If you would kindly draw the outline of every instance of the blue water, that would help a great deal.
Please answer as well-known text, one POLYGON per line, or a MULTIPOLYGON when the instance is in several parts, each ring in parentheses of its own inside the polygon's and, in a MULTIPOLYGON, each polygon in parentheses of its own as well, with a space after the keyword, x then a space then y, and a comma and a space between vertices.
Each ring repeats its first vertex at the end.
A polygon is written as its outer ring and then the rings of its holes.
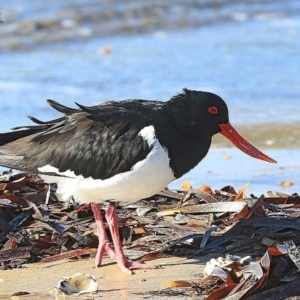
MULTIPOLYGON (((164 27, 147 32, 131 34, 119 32, 113 35, 98 35, 86 40, 70 40, 60 43, 49 43, 37 44, 31 49, 14 51, 0 50, 1 71, 0 76, 0 108, 1 114, 0 131, 6 131, 11 127, 30 123, 25 116, 32 115, 43 120, 59 117, 59 114, 47 105, 45 100, 49 98, 73 107, 75 101, 87 105, 93 105, 107 100, 135 98, 167 100, 183 88, 211 91, 220 95, 228 104, 232 124, 251 124, 271 122, 275 121, 283 126, 288 122, 299 121, 300 101, 300 1, 256 2, 249 1, 241 4, 233 2, 229 5, 220 3, 217 11, 210 7, 205 16, 191 13, 190 17, 195 21, 205 19, 206 23, 200 26, 187 26, 170 30, 164 27), (207 22, 215 13, 231 20, 207 22), (102 55, 102 47, 110 47, 112 52, 106 55, 102 55)), ((255 161, 251 158, 225 161, 219 158, 223 150, 213 150, 198 168, 186 176, 196 186, 206 183, 218 188, 231 182, 239 186, 250 180, 253 189, 261 193, 270 187, 275 189, 282 180, 290 180, 295 182, 294 189, 300 187, 298 180, 298 163, 300 159, 298 151, 280 150, 272 155, 280 162, 277 166, 255 161), (242 170, 232 171, 237 167, 242 166, 242 170), (220 173, 210 172, 213 167, 220 173)), ((57 0, 48 11, 44 11, 42 6, 13 0, 5 9, 9 10, 17 1, 16 11, 20 20, 40 16, 47 17, 56 11, 57 0)), ((0 31, 7 30, 8 23, 1 22, 0 31)), ((178 187, 179 181, 174 183, 178 187)), ((5 38, 11 38, 8 34, 5 38)))
POLYGON ((184 87, 215 92, 226 100, 230 109, 232 123, 252 123, 273 121, 284 122, 299 120, 300 102, 299 98, 300 92, 299 77, 300 63, 300 19, 298 15, 289 17, 263 17, 239 22, 221 23, 201 28, 192 28, 170 32, 164 31, 143 34, 108 36, 92 39, 88 43, 80 42, 47 45, 27 51, 1 52, 0 93, 0 102, 1 116, 0 131, 4 131, 13 126, 28 123, 25 115, 34 115, 44 120, 58 115, 45 103, 46 98, 54 99, 67 105, 73 106, 75 102, 91 105, 110 99, 142 98, 167 100, 184 87), (99 54, 99 47, 112 46, 112 53, 108 55, 99 54))
POLYGON ((300 170, 299 151, 295 150, 281 149, 265 150, 266 154, 277 159, 277 164, 270 164, 259 160, 255 160, 242 152, 235 148, 225 148, 215 149, 213 148, 198 166, 181 178, 174 181, 170 184, 170 188, 178 189, 184 180, 188 180, 195 189, 204 184, 210 186, 213 190, 221 188, 228 185, 232 185, 237 191, 247 183, 249 184, 246 190, 247 197, 252 193, 256 196, 263 194, 266 196, 268 191, 276 192, 276 191, 290 194, 295 193, 299 193, 300 189, 300 170), (283 187, 282 184, 285 180, 293 184, 289 187, 283 187))

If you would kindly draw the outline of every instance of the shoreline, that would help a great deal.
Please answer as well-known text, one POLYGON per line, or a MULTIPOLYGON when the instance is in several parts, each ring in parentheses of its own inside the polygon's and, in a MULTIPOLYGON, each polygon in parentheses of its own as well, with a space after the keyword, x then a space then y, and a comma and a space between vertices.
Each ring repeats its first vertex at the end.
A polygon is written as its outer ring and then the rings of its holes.
MULTIPOLYGON (((241 135, 252 144, 265 150, 268 149, 300 149, 300 122, 285 123, 275 122, 241 125, 238 123, 235 125, 233 120, 232 124, 241 135)), ((234 147, 231 142, 219 134, 218 134, 213 137, 212 147, 223 148, 229 148, 234 147)))

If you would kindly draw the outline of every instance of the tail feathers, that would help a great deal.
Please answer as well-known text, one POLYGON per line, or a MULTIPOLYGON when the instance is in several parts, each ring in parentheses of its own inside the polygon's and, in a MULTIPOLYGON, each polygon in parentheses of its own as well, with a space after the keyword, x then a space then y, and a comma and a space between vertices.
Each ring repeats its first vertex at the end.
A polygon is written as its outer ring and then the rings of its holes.
MULTIPOLYGON (((11 129, 15 131, 4 133, 0 133, 0 147, 6 144, 28 136, 33 135, 39 132, 48 130, 52 126, 66 119, 63 117, 44 122, 32 116, 27 116, 31 120, 38 125, 32 125, 18 126, 11 129)), ((80 112, 80 110, 67 107, 53 100, 47 99, 48 104, 58 111, 66 115, 71 115, 71 114, 80 112)))
POLYGON ((49 99, 47 101, 49 105, 55 109, 56 110, 64 114, 71 114, 75 113, 80 112, 80 110, 67 107, 53 100, 49 99))
POLYGON ((52 120, 44 122, 38 119, 31 116, 29 116, 27 117, 35 123, 40 125, 27 125, 19 126, 11 128, 12 130, 29 129, 33 131, 33 133, 35 133, 41 130, 45 130, 57 123, 64 120, 65 117, 59 118, 52 120))
MULTIPOLYGON (((58 122, 63 121, 65 117, 58 118, 53 120, 48 121, 44 122, 46 121, 42 121, 32 116, 28 116, 29 119, 35 123, 41 125, 52 125, 58 122)), ((42 128, 46 128, 45 126, 42 128)))
MULTIPOLYGON (((28 129, 22 130, 9 132, 7 133, 0 133, 0 146, 2 146, 8 143, 12 142, 21 138, 23 138, 36 133, 37 131, 37 129, 30 128, 28 129)), ((0 153, 1 155, 1 151, 0 153)))
POLYGON ((82 105, 76 102, 75 103, 82 111, 92 114, 95 112, 95 108, 94 107, 90 107, 82 105))
POLYGON ((15 169, 23 171, 26 171, 26 169, 23 162, 23 156, 12 155, 8 155, 4 153, 1 152, 1 149, 0 151, 0 166, 8 168, 15 169))

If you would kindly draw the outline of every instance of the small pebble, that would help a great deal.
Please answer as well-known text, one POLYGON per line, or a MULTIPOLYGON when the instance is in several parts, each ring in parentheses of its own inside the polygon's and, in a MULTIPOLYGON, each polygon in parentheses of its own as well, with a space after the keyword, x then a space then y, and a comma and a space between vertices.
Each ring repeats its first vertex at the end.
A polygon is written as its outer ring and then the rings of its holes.
POLYGON ((294 184, 292 182, 288 181, 284 181, 280 183, 280 186, 287 188, 293 186, 294 184))
POLYGON ((223 158, 225 160, 230 160, 231 158, 231 156, 229 155, 224 155, 223 158))
POLYGON ((105 55, 111 54, 113 51, 113 47, 109 45, 105 46, 104 46, 98 49, 98 54, 105 55))
POLYGON ((266 145, 271 146, 275 144, 275 141, 273 140, 266 140, 265 143, 266 145))

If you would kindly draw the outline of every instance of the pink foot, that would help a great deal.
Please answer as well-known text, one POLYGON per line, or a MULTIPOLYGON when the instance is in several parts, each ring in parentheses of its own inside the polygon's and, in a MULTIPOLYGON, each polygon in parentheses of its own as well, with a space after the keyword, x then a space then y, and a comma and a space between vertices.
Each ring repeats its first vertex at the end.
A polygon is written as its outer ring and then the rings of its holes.
POLYGON ((128 273, 132 274, 131 270, 140 269, 155 269, 158 267, 156 266, 150 265, 141 261, 128 261, 127 258, 125 262, 121 261, 117 261, 118 265, 120 266, 121 270, 127 273, 128 273))
POLYGON ((122 271, 129 274, 133 274, 131 270, 136 269, 152 269, 156 268, 156 266, 152 266, 142 262, 134 262, 128 261, 124 254, 121 243, 118 228, 118 218, 116 214, 116 210, 114 204, 110 203, 106 212, 106 218, 111 234, 114 246, 115 252, 115 260, 118 264, 122 271))
POLYGON ((132 269, 153 269, 157 266, 152 266, 140 261, 133 261, 135 262, 128 261, 124 254, 121 243, 119 235, 118 226, 118 221, 114 204, 109 204, 108 208, 106 212, 106 219, 110 230, 114 245, 115 251, 113 250, 111 246, 105 230, 99 204, 91 203, 91 207, 94 214, 97 227, 97 231, 99 240, 99 244, 97 252, 95 259, 95 263, 96 267, 101 265, 102 258, 105 252, 107 252, 111 259, 116 261, 119 266, 124 273, 132 274, 132 269))

